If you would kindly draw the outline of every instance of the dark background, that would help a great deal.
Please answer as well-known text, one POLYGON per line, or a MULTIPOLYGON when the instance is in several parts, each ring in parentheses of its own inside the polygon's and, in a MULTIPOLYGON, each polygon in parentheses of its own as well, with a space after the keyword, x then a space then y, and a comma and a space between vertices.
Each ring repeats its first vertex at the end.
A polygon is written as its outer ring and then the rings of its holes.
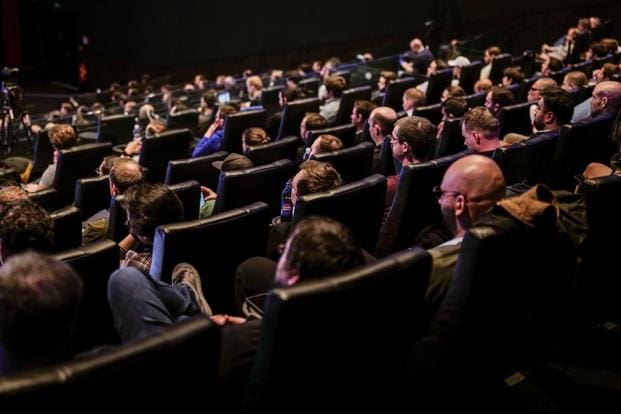
POLYGON ((251 66, 257 72, 273 67, 293 67, 302 62, 336 55, 348 61, 358 52, 369 51, 378 56, 396 53, 407 49, 409 39, 414 36, 429 37, 435 44, 457 36, 472 36, 479 33, 491 33, 481 43, 481 48, 499 42, 507 50, 514 53, 539 46, 541 42, 553 42, 582 16, 598 15, 605 19, 621 17, 619 2, 610 0, 522 1, 517 2, 440 0, 373 2, 321 0, 302 2, 275 0, 250 3, 227 1, 104 0, 99 1, 57 0, 1 0, 1 61, 6 64, 23 66, 26 78, 43 81, 56 80, 77 85, 77 65, 82 61, 88 65, 88 87, 102 86, 113 80, 127 80, 147 71, 155 75, 169 73, 177 79, 188 78, 199 71, 210 77, 222 72, 235 73, 251 66), (87 35, 91 42, 79 51, 82 35, 87 35), (424 22, 434 20, 434 33, 424 22))

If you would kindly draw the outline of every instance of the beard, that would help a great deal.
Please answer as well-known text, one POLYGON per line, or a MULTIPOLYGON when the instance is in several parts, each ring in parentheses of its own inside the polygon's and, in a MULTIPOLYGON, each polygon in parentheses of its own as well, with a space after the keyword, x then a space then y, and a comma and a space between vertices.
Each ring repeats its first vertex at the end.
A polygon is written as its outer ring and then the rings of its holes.
POLYGON ((452 207, 445 206, 441 206, 441 211, 442 217, 446 227, 454 237, 456 235, 457 229, 457 224, 455 215, 452 207))

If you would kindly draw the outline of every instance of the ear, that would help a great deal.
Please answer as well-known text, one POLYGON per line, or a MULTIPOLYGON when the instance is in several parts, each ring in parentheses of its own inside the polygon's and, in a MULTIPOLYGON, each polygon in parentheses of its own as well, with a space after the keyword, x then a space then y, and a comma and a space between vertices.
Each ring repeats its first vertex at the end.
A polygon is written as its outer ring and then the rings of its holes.
POLYGON ((607 96, 603 95, 601 97, 601 103, 602 107, 606 107, 609 101, 609 98, 607 96))
POLYGON ((455 198, 454 211, 456 216, 460 216, 464 214, 465 214, 466 204, 466 200, 465 198, 462 194, 458 194, 455 198))
POLYGON ((480 145, 481 141, 480 139, 479 132, 477 131, 473 131, 472 133, 472 137, 473 137, 477 145, 480 145))

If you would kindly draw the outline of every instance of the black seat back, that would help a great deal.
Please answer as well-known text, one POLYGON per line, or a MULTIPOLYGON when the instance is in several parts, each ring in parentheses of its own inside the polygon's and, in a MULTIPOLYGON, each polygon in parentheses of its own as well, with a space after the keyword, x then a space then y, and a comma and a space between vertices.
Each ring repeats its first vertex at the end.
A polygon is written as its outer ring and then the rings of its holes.
POLYGON ((164 329, 161 334, 140 340, 124 346, 50 367, 9 377, 0 382, 0 400, 4 408, 10 411, 21 409, 32 411, 51 409, 60 409, 67 412, 79 412, 84 405, 95 404, 104 410, 114 410, 121 400, 129 406, 156 410, 167 404, 153 397, 153 390, 159 389, 173 379, 183 378, 189 367, 201 373, 201 381, 184 381, 183 388, 184 397, 175 402, 174 406, 183 409, 194 407, 205 397, 205 388, 210 389, 214 386, 217 373, 221 338, 220 329, 206 318, 198 317, 164 329))
POLYGON ((480 79, 480 72, 484 65, 483 61, 477 60, 478 61, 473 61, 468 65, 461 67, 461 73, 459 82, 459 86, 463 88, 466 92, 468 94, 474 93, 474 86, 476 82, 480 79))
POLYGON ((253 203, 242 208, 232 209, 220 214, 215 214, 204 220, 196 220, 160 226, 156 231, 153 249, 153 258, 150 272, 152 277, 169 283, 172 271, 175 265, 181 262, 187 262, 195 266, 201 276, 204 292, 215 313, 234 313, 234 277, 237 266, 247 258, 264 254, 267 243, 267 237, 271 216, 265 203, 253 203))
POLYGON ((437 104, 423 106, 419 107, 414 110, 414 115, 423 117, 429 120, 432 124, 436 125, 440 122, 442 118, 441 107, 441 103, 436 103, 437 104))
POLYGON ((318 93, 319 86, 321 85, 321 79, 316 77, 312 77, 301 80, 298 85, 299 89, 303 92, 304 96, 309 97, 317 97, 318 93))
POLYGON ((368 142, 364 142, 355 146, 341 150, 314 155, 313 159, 323 162, 328 162, 332 164, 340 174, 345 183, 350 183, 368 177, 372 172, 373 157, 374 149, 374 144, 368 142))
POLYGON ((57 162, 56 173, 54 179, 53 186, 58 193, 62 205, 67 205, 73 203, 74 199, 76 181, 81 178, 90 177, 94 175, 95 171, 102 161, 104 157, 112 154, 112 145, 109 143, 97 143, 91 144, 81 145, 60 151, 57 162))
MULTIPOLYGON (((417 379, 419 395, 444 411, 447 405, 460 405, 467 401, 476 400, 477 390, 491 392, 493 385, 504 385, 503 380, 520 368, 546 357, 557 347, 573 321, 568 303, 569 282, 575 266, 575 257, 572 250, 559 238, 554 221, 546 225, 531 228, 514 219, 501 215, 488 217, 465 234, 448 292, 430 328, 421 342, 414 349, 410 371, 417 379), (434 397, 446 394, 445 384, 456 399, 439 403, 434 397), (519 257, 507 262, 507 252, 519 252, 519 257)), ((500 395, 489 394, 494 399, 500 395)))
POLYGON ((499 122, 499 136, 501 139, 508 133, 516 133, 528 136, 532 134, 532 126, 530 118, 530 107, 533 103, 526 102, 518 104, 506 106, 501 108, 498 116, 499 122))
POLYGON ((557 148, 551 165, 548 183, 552 188, 572 190, 575 185, 573 178, 576 174, 581 174, 590 162, 598 162, 607 165, 612 155, 618 152, 618 145, 609 139, 609 132, 615 117, 614 116, 596 122, 572 124, 563 126, 560 131, 557 148))
POLYGON ((389 213, 381 229, 375 254, 380 258, 392 252, 412 246, 421 230, 428 225, 441 223, 441 215, 439 206, 432 194, 432 188, 440 184, 445 172, 454 161, 470 153, 465 151, 457 154, 423 163, 407 166, 402 169, 396 194, 389 213))
POLYGON ((493 154, 492 158, 498 164, 502 171, 507 185, 519 183, 525 183, 531 186, 545 181, 548 176, 550 165, 556 149, 558 138, 557 136, 545 134, 531 138, 523 142, 517 143, 507 147, 500 147, 493 154))
POLYGON ((305 408, 312 412, 319 411, 328 404, 338 411, 391 407, 398 411, 402 374, 409 349, 422 334, 423 324, 420 320, 431 262, 428 252, 418 249, 402 252, 341 274, 314 281, 301 282, 291 288, 272 290, 267 299, 259 346, 248 384, 244 401, 247 412, 268 412, 276 397, 280 403, 289 406, 304 399, 305 408), (313 390, 313 398, 305 398, 309 390, 313 390), (391 314, 394 318, 381 318, 381 314, 391 314), (373 331, 376 326, 382 333, 373 331))
POLYGON ((277 141, 250 147, 248 149, 245 154, 252 162, 254 166, 265 165, 283 159, 288 159, 294 162, 296 162, 298 149, 301 140, 295 136, 290 136, 277 141))
POLYGON ((79 209, 72 205, 59 210, 55 211, 50 214, 54 225, 54 251, 60 251, 78 247, 81 245, 82 237, 82 224, 81 215, 79 209))
POLYGON ((261 106, 266 109, 268 116, 273 114, 279 111, 280 107, 279 100, 279 95, 281 91, 285 89, 285 85, 279 85, 263 89, 261 95, 261 106))
POLYGON ((77 180, 75 189, 74 204, 80 211, 84 221, 96 213, 109 207, 110 203, 110 184, 108 174, 100 177, 95 177, 85 178, 77 180))
POLYGON ((199 112, 195 109, 187 109, 174 114, 168 114, 166 121, 166 125, 168 129, 186 129, 194 130, 198 127, 199 112))
POLYGON ((489 78, 494 85, 501 83, 503 75, 503 71, 512 64, 512 56, 508 53, 503 53, 493 58, 489 78))
POLYGON ((220 171, 211 164, 215 161, 220 161, 225 159, 228 153, 224 151, 219 152, 205 156, 175 160, 169 160, 164 183, 170 185, 191 180, 197 180, 203 185, 212 189, 216 189, 220 171))
POLYGON ((128 143, 133 137, 133 129, 135 122, 135 115, 112 115, 99 118, 97 130, 97 142, 109 142, 113 145, 119 145, 128 143))
POLYGON ((406 90, 415 86, 420 83, 416 78, 408 77, 404 77, 389 83, 386 88, 386 91, 381 104, 383 106, 387 106, 393 109, 397 112, 399 112, 403 109, 402 107, 403 99, 403 95, 406 90))
POLYGON ((585 198, 589 229, 589 241, 580 266, 580 286, 587 298, 587 304, 585 308, 590 312, 594 320, 603 321, 614 321, 621 319, 621 306, 619 305, 618 294, 621 284, 616 269, 618 265, 618 250, 615 243, 610 240, 615 240, 621 230, 621 217, 619 213, 621 206, 621 176, 611 175, 594 179, 585 180, 579 185, 578 192, 585 198))
POLYGON ((338 111, 336 115, 335 124, 333 125, 341 125, 349 123, 354 104, 356 100, 370 100, 371 96, 371 86, 359 86, 361 87, 351 88, 342 92, 338 111))
POLYGON ((189 153, 190 142, 192 138, 192 133, 186 128, 181 130, 172 130, 164 132, 143 140, 139 158, 140 165, 148 169, 149 172, 147 177, 150 182, 164 182, 167 166, 169 161, 187 158, 189 153))
POLYGON ((317 130, 309 131, 309 137, 306 143, 306 147, 310 147, 316 138, 317 138, 321 135, 327 134, 332 135, 338 137, 342 142, 345 149, 351 147, 355 144, 356 132, 356 128, 355 124, 348 123, 341 125, 317 130))
POLYGON ((225 121, 221 149, 230 153, 242 154, 242 133, 247 129, 251 127, 259 127, 263 128, 266 126, 267 116, 266 110, 261 109, 259 110, 244 111, 226 116, 225 121))
POLYGON ((184 208, 183 221, 199 219, 199 214, 201 194, 199 181, 194 180, 188 181, 171 185, 168 187, 178 196, 182 203, 184 208))
POLYGON ((270 207, 270 214, 275 217, 280 211, 280 204, 282 192, 286 182, 294 175, 294 164, 289 160, 281 160, 270 164, 243 170, 223 172, 220 176, 217 189, 217 197, 214 208, 214 213, 219 213, 255 202, 260 201, 267 203, 270 207))
POLYGON ((468 108, 472 108, 480 106, 484 106, 487 93, 488 92, 480 92, 478 93, 474 93, 466 96, 465 98, 468 105, 468 108))
POLYGON ((428 105, 434 104, 440 102, 440 98, 444 89, 451 85, 452 78, 453 74, 453 68, 448 68, 436 72, 429 77, 427 90, 425 96, 425 103, 428 105))
POLYGON ((345 224, 354 234, 363 247, 370 252, 374 249, 382 222, 384 212, 386 193, 386 178, 378 173, 369 177, 342 186, 330 191, 302 196, 298 198, 293 219, 294 224, 311 215, 320 215, 332 218, 345 224))
POLYGON ((466 150, 461 128, 461 118, 455 119, 445 120, 442 132, 438 138, 436 145, 434 156, 434 159, 455 154, 462 151, 466 150))
POLYGON ((277 139, 279 139, 293 135, 298 136, 300 133, 300 125, 307 112, 314 112, 318 113, 319 111, 320 100, 317 98, 308 98, 287 103, 283 109, 281 121, 277 139))
POLYGON ((71 348, 74 352, 82 352, 87 351, 98 345, 118 343, 118 336, 114 327, 112 315, 107 296, 107 286, 109 277, 119 266, 120 253, 118 245, 113 241, 105 239, 77 248, 54 253, 53 257, 70 265, 78 274, 83 281, 84 291, 71 348))
POLYGON ((31 173, 31 177, 37 177, 43 173, 47 166, 53 163, 54 149, 50 142, 47 129, 42 129, 39 133, 35 135, 34 145, 33 164, 31 173))
POLYGON ((119 194, 119 196, 111 198, 109 210, 109 217, 107 238, 115 242, 119 242, 128 235, 129 231, 127 224, 127 215, 124 208, 122 206, 123 196, 119 194))

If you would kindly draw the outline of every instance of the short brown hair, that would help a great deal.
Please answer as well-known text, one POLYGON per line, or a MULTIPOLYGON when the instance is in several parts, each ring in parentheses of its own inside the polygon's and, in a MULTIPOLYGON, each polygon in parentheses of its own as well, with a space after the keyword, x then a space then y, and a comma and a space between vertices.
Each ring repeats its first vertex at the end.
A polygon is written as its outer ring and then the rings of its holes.
POLYGON ((304 173, 297 185, 297 192, 300 196, 331 190, 342 185, 342 179, 340 175, 332 165, 328 163, 312 160, 304 163, 300 166, 300 171, 304 173))
POLYGON ((425 160, 427 156, 434 139, 434 127, 428 119, 417 116, 409 116, 398 120, 395 124, 395 129, 399 126, 398 136, 395 136, 399 141, 407 143, 411 150, 414 157, 418 160, 425 160))
POLYGON ((346 81, 344 77, 335 75, 326 79, 324 83, 327 90, 331 92, 335 97, 339 97, 344 89, 346 88, 346 81))
POLYGON ((329 134, 325 134, 319 136, 315 141, 315 142, 319 141, 319 145, 320 153, 330 152, 339 150, 343 148, 343 144, 341 140, 337 137, 329 134))
POLYGON ((270 138, 267 135, 264 129, 259 127, 253 127, 245 130, 242 134, 242 138, 245 145, 249 147, 254 146, 261 145, 270 142, 270 138))
POLYGON ((499 123, 495 116, 485 107, 480 106, 470 110, 463 116, 461 124, 469 131, 479 131, 487 138, 493 138, 498 136, 499 123))
POLYGON ((321 115, 314 112, 310 112, 305 115, 304 119, 306 122, 305 126, 307 131, 310 131, 325 128, 327 125, 327 120, 321 115))
POLYGON ((70 148, 76 145, 77 141, 77 137, 75 131, 71 125, 65 124, 56 124, 49 129, 48 134, 50 141, 52 145, 55 149, 60 150, 70 148))

